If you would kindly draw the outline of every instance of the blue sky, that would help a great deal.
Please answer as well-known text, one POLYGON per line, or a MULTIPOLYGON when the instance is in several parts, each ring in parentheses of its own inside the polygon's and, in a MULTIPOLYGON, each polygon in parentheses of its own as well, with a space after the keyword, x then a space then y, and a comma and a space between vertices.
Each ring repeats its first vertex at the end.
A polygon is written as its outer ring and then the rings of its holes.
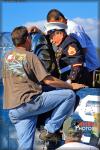
MULTIPOLYGON (((90 37, 93 41, 93 42, 96 47, 100 46, 98 43, 98 28, 99 30, 98 23, 100 26, 100 22, 98 19, 98 10, 99 12, 98 1, 100 0, 87 0, 87 3, 86 0, 71 0, 73 1, 66 0, 61 2, 61 0, 55 0, 55 3, 54 0, 41 0, 42 2, 33 2, 11 2, 8 0, 9 2, 0 2, 1 3, 0 8, 1 6, 0 10, 2 17, 2 18, 0 21, 2 29, 3 32, 10 31, 12 31, 16 26, 25 25, 30 25, 34 24, 38 25, 39 24, 40 26, 43 25, 44 21, 49 10, 55 8, 60 10, 65 16, 71 20, 72 20, 83 26, 86 32, 90 37), (47 2, 50 1, 52 2, 47 2)), ((2 0, 0 0, 0 1, 4 1, 2 0)))
POLYGON ((5 31, 11 31, 14 27, 19 25, 24 24, 27 22, 29 22, 43 20, 46 18, 46 15, 50 9, 55 8, 59 9, 60 10, 64 13, 64 15, 71 19, 78 17, 85 18, 92 18, 97 19, 98 10, 98 6, 97 2, 83 2, 80 1, 76 2, 68 2, 70 1, 62 2, 45 2, 47 1, 38 2, 34 1, 36 2, 3 2, 2 5, 2 30, 5 31))
MULTIPOLYGON (((82 25, 87 31, 90 35, 94 37, 94 33, 98 32, 94 30, 96 29, 95 23, 95 21, 97 26, 98 22, 98 1, 83 1, 79 0, 74 2, 75 1, 62 1, 61 3, 61 0, 59 1, 55 1, 51 0, 51 2, 45 1, 40 0, 43 2, 37 1, 39 2, 2 2, 2 7, 1 5, 2 11, 2 31, 11 31, 17 26, 21 25, 25 25, 29 23, 41 21, 46 19, 46 16, 49 10, 54 8, 58 9, 67 17, 71 20, 73 20, 82 25), (91 27, 93 34, 93 36, 90 30, 91 27), (92 24, 92 28, 91 26, 92 24), (88 28, 89 26, 89 30, 88 28)), ((94 44, 95 42, 97 46, 96 40, 97 41, 95 37, 94 39, 94 44)))

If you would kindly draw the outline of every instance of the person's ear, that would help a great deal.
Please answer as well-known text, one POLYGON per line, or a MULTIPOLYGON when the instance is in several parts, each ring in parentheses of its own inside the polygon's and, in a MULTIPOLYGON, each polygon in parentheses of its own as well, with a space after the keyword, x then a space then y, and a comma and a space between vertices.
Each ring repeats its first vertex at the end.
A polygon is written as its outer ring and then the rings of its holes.
POLYGON ((59 17, 59 22, 61 22, 65 24, 67 24, 67 19, 65 19, 60 16, 59 17))
POLYGON ((62 22, 65 20, 60 16, 59 17, 59 21, 62 22))

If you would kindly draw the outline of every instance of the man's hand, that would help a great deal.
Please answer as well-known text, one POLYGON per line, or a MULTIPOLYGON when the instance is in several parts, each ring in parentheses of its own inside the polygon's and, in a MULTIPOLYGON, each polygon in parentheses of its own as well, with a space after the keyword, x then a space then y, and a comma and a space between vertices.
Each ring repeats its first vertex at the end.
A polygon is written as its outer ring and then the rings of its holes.
POLYGON ((83 85, 85 84, 72 83, 70 84, 66 82, 61 80, 49 75, 49 76, 46 77, 43 81, 44 83, 50 86, 58 88, 62 88, 63 90, 63 88, 68 89, 76 90, 87 87, 88 86, 83 85))
POLYGON ((75 83, 71 83, 71 84, 73 88, 73 90, 76 90, 87 87, 86 85, 82 84, 75 83))
POLYGON ((40 29, 38 27, 34 26, 29 26, 31 27, 27 27, 28 33, 33 33, 34 34, 40 32, 40 29))

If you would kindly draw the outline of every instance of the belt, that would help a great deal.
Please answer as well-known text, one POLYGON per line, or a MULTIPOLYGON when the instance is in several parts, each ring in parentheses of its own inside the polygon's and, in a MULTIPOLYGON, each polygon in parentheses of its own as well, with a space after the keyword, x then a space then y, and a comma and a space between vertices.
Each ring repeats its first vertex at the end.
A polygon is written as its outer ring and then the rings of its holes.
MULTIPOLYGON (((61 74, 70 70, 71 70, 71 65, 69 65, 65 67, 61 69, 60 68, 60 72, 61 74)), ((84 63, 83 66, 86 67, 86 63, 84 63)))

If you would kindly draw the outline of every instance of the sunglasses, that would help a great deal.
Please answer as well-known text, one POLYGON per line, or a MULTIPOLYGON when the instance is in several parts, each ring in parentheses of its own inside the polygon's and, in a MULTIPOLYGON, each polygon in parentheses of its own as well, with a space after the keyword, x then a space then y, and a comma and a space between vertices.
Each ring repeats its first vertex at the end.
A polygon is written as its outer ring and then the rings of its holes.
POLYGON ((50 35, 54 33, 58 34, 59 32, 63 32, 65 30, 63 29, 52 29, 54 30, 50 30, 46 33, 49 35, 50 35))

